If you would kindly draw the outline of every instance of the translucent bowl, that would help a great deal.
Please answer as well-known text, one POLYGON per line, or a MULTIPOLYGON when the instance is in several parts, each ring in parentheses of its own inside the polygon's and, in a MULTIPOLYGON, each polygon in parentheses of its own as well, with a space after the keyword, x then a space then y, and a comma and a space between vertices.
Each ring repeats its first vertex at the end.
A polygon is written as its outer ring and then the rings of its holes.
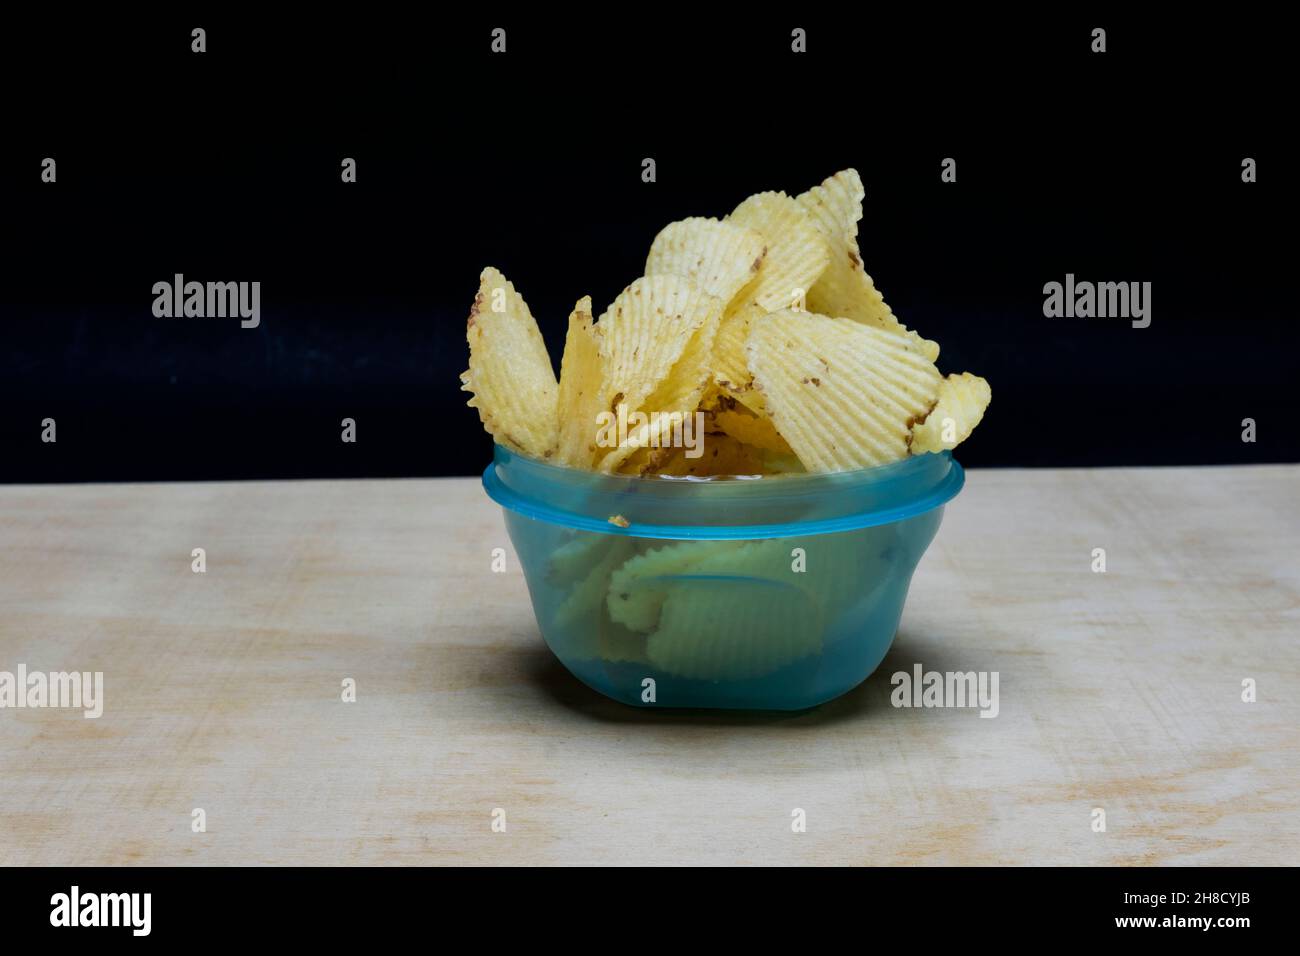
POLYGON ((777 710, 804 710, 846 693, 872 673, 884 657, 896 633, 912 574, 939 527, 944 506, 964 485, 963 471, 950 453, 926 454, 884 466, 839 474, 720 479, 679 479, 596 474, 547 464, 498 447, 482 478, 486 492, 504 508, 506 525, 524 572, 539 628, 550 649, 577 678, 607 697, 635 706, 777 710))

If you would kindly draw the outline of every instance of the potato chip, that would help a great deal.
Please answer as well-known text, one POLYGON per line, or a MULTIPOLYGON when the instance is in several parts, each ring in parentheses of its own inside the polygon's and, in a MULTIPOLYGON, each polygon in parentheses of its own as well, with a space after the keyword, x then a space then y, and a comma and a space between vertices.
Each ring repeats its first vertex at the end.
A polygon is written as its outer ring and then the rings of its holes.
POLYGON ((662 466, 671 458, 676 450, 670 447, 654 448, 643 447, 638 449, 626 458, 617 468, 617 473, 633 475, 648 475, 657 473, 662 466))
POLYGON ((754 402, 761 409, 761 396, 752 393, 752 375, 749 369, 746 345, 752 320, 767 313, 766 309, 753 301, 729 308, 722 318, 715 340, 711 360, 714 381, 720 391, 742 402, 754 402))
POLYGON ((609 586, 611 576, 616 569, 621 566, 633 550, 632 539, 625 536, 610 536, 614 541, 584 577, 572 584, 563 601, 555 611, 552 626, 558 630, 594 627, 609 586))
POLYGON ((766 253, 765 238, 754 230, 714 219, 691 218, 667 225, 655 238, 648 257, 645 270, 646 275, 673 274, 690 278, 707 293, 719 298, 725 305, 756 276, 766 253))
POLYGON ((631 558, 611 577, 608 606, 612 618, 634 631, 652 633, 645 649, 656 666, 679 676, 719 679, 724 676, 758 676, 820 650, 827 627, 851 609, 875 601, 892 577, 892 563, 900 559, 896 525, 850 534, 819 535, 804 539, 680 542, 659 547, 631 558), (797 571, 791 555, 796 546, 803 553, 797 571), (703 607, 709 603, 725 612, 719 616, 703 607), (732 621, 737 621, 742 630, 733 631, 732 621), (775 624, 754 623, 772 618, 775 624), (753 636, 749 641, 740 639, 747 632, 753 636))
POLYGON ((936 341, 927 339, 900 323, 896 329, 890 330, 907 338, 915 350, 930 362, 936 362, 940 352, 940 346, 936 341))
POLYGON ((727 221, 753 230, 762 235, 767 245, 767 252, 753 284, 741 293, 743 299, 757 303, 766 311, 788 309, 803 303, 809 290, 829 265, 832 253, 805 208, 783 192, 766 192, 749 197, 732 212, 727 221))
MULTIPOLYGON (((715 409, 720 401, 725 397, 720 389, 716 380, 711 376, 708 384, 697 408, 708 413, 715 409)), ((716 349, 717 340, 715 335, 714 348, 716 349)), ((719 327, 719 332, 721 329, 721 321, 719 327)))
POLYGON ((607 662, 618 663, 649 664, 645 647, 645 635, 630 630, 610 620, 607 615, 601 614, 597 636, 597 653, 599 658, 607 662))
POLYGON ((788 543, 780 540, 742 541, 737 548, 706 557, 693 565, 682 579, 671 582, 664 597, 657 627, 646 640, 646 653, 652 664, 670 675, 703 680, 736 680, 758 678, 822 650, 822 611, 798 583, 799 575, 792 570, 788 543))
POLYGON ((644 401, 640 410, 651 418, 648 422, 629 431, 624 442, 606 454, 600 463, 600 471, 612 472, 638 449, 666 447, 672 444, 681 445, 685 442, 698 443, 704 436, 695 433, 696 423, 693 415, 711 381, 710 358, 721 315, 721 300, 713 299, 714 304, 700 327, 695 331, 682 354, 667 376, 644 401))
POLYGON ((683 678, 715 681, 756 679, 820 652, 821 646, 816 624, 810 619, 810 605, 798 589, 778 589, 734 584, 724 596, 716 583, 709 588, 702 583, 694 588, 677 588, 665 602, 660 627, 646 640, 646 654, 651 664, 668 674, 683 678))
POLYGON ((897 319, 864 269, 857 240, 858 224, 862 217, 865 192, 857 170, 847 168, 797 197, 797 202, 807 210, 815 227, 830 247, 832 260, 808 293, 807 302, 809 311, 833 317, 848 318, 907 336, 920 346, 921 353, 932 362, 938 359, 939 345, 910 331, 897 319))
POLYGON ((667 590, 679 576, 689 573, 697 564, 714 555, 736 552, 743 543, 734 541, 682 541, 649 550, 628 559, 611 577, 607 597, 608 614, 612 620, 634 631, 649 632, 657 626, 660 608, 667 590))
POLYGON ((790 455, 793 451, 788 444, 780 435, 769 419, 757 416, 747 411, 743 411, 732 408, 719 408, 713 417, 717 427, 742 443, 783 455, 790 455))
POLYGON ((793 452, 782 454, 765 450, 760 450, 761 474, 768 475, 800 474, 808 471, 793 452))
POLYGON ((773 423, 809 472, 827 472, 874 466, 907 457, 911 425, 928 414, 936 401, 941 378, 937 369, 905 337, 850 320, 789 311, 765 316, 753 322, 748 348, 749 362, 773 423))
POLYGON ((987 381, 968 372, 949 376, 940 383, 936 405, 927 417, 912 427, 911 452, 917 454, 951 449, 968 437, 981 420, 991 401, 991 389, 987 381))
POLYGON ((764 474, 766 470, 762 451, 722 433, 706 433, 701 454, 697 457, 689 457, 683 449, 673 449, 671 455, 659 465, 655 473, 665 476, 682 477, 752 476, 764 474))
POLYGON ((564 586, 585 577, 608 553, 620 539, 618 536, 576 531, 551 551, 547 561, 547 579, 553 586, 564 586))
POLYGON ((477 409, 484 427, 501 444, 531 457, 546 458, 553 454, 558 437, 558 387, 542 336, 523 298, 498 270, 490 267, 483 270, 478 291, 466 325, 470 353, 469 369, 461 374, 462 390, 473 394, 467 405, 477 409))
POLYGON ((809 310, 835 317, 844 317, 885 328, 897 327, 898 323, 869 275, 865 274, 857 240, 858 226, 863 214, 864 187, 856 170, 847 168, 795 198, 808 212, 814 225, 830 247, 832 256, 829 266, 809 292, 809 310))
POLYGON ((599 351, 601 338, 592 324, 590 297, 585 297, 576 304, 571 315, 562 358, 558 395, 558 443, 555 458, 559 463, 577 468, 590 468, 595 460, 599 412, 604 410, 604 373, 599 351))
POLYGON ((604 408, 613 411, 620 402, 631 411, 640 411, 652 393, 668 376, 689 345, 694 334, 709 322, 721 306, 717 298, 706 293, 688 278, 672 275, 659 275, 640 278, 627 287, 599 319, 600 353, 605 370, 604 408))

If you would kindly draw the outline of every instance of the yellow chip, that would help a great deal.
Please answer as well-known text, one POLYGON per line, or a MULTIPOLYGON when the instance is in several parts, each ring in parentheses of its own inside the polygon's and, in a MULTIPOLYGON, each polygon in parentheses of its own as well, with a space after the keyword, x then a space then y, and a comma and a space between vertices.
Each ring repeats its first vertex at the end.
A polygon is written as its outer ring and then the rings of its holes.
POLYGON ((599 658, 607 662, 622 663, 648 664, 645 649, 645 635, 630 630, 612 621, 605 615, 601 615, 597 639, 597 653, 599 658))
POLYGON ((820 653, 824 645, 837 638, 856 635, 863 619, 883 600, 888 600, 899 564, 909 560, 895 524, 843 534, 819 535, 807 538, 747 541, 692 562, 677 577, 663 579, 656 626, 645 643, 650 663, 671 674, 698 679, 743 679, 759 677, 820 653), (797 565, 791 556, 795 548, 801 553, 797 565))
POLYGON ((542 336, 523 298, 498 270, 488 267, 482 272, 478 291, 466 325, 470 353, 469 369, 461 374, 462 390, 473 393, 468 405, 477 409, 484 427, 501 444, 535 458, 549 457, 555 450, 558 432, 557 404, 558 387, 542 336))
POLYGON ((749 396, 752 389, 752 375, 749 370, 746 348, 751 322, 756 318, 767 313, 766 309, 754 302, 746 302, 727 310, 722 319, 715 339, 711 363, 714 381, 722 392, 741 401, 751 399, 761 404, 761 396, 749 396))
POLYGON ((625 536, 610 536, 615 538, 593 566, 581 579, 569 586, 569 591, 555 612, 552 624, 558 631, 572 628, 595 629, 613 572, 626 560, 633 548, 632 540, 625 536))
POLYGON ((793 452, 782 454, 769 451, 761 451, 761 458, 762 473, 768 475, 797 474, 806 473, 806 469, 793 452))
POLYGON ((708 679, 755 677, 820 651, 826 627, 842 622, 845 610, 873 599, 893 580, 892 563, 906 559, 894 525, 847 534, 820 535, 805 539, 684 542, 663 546, 632 558, 611 577, 609 604, 611 617, 636 631, 652 632, 645 648, 655 665, 675 675, 708 679), (795 547, 802 553, 797 565, 791 554, 795 547))
POLYGON ((981 420, 991 401, 991 388, 986 380, 967 372, 948 376, 940 383, 936 405, 924 420, 912 427, 911 452, 917 454, 951 449, 968 437, 981 420))
POLYGON ((733 584, 725 595, 719 595, 720 586, 707 587, 702 583, 696 588, 676 588, 663 605, 660 627, 646 640, 646 654, 651 664, 670 675, 697 680, 741 680, 759 678, 821 651, 819 628, 810 617, 811 605, 799 590, 733 584))
POLYGON ((562 358, 558 395, 558 445, 555 457, 559 463, 577 468, 590 468, 595 460, 598 416, 604 408, 604 375, 599 350, 599 336, 592 324, 590 297, 585 297, 576 304, 571 315, 562 358))
POLYGON ((848 318, 907 336, 920 346, 922 353, 932 362, 938 359, 938 343, 924 339, 904 326, 896 317, 864 269, 857 240, 858 224, 862 217, 865 192, 857 170, 847 168, 797 197, 797 202, 807 210, 814 225, 831 249, 831 263, 809 290, 807 304, 810 311, 834 317, 848 318))
POLYGON ((725 305, 757 275, 766 251, 764 236, 754 230, 714 219, 691 218, 667 225, 655 238, 648 257, 645 270, 646 275, 673 274, 690 278, 707 293, 719 298, 725 305))
POLYGON ((647 638, 646 652, 651 664, 671 675, 700 680, 737 680, 761 677, 822 650, 822 611, 799 584, 800 575, 792 571, 789 548, 784 540, 744 541, 737 549, 708 556, 690 568, 684 579, 672 582, 664 598, 656 630, 647 638))
POLYGON ((679 447, 641 448, 619 467, 619 473, 678 478, 689 477, 751 476, 805 470, 792 453, 781 455, 738 440, 718 428, 712 412, 705 412, 704 438, 697 455, 691 450, 679 447))
POLYGON ((913 330, 907 328, 900 323, 894 332, 907 338, 916 351, 932 363, 937 361, 940 351, 940 344, 933 340, 926 339, 913 330))
POLYGON ((624 290, 598 321, 601 359, 605 369, 604 408, 613 412, 620 402, 631 411, 639 411, 655 389, 663 383, 684 353, 694 334, 707 324, 720 308, 718 299, 707 294, 688 278, 672 275, 659 275, 639 278, 624 290))
POLYGON ((624 442, 607 453, 600 462, 601 471, 612 472, 638 449, 671 447, 698 443, 704 436, 698 433, 694 414, 711 381, 710 358, 720 318, 720 300, 714 299, 715 306, 707 316, 704 323, 692 336, 686 348, 667 376, 643 402, 640 409, 650 420, 629 432, 624 442))
POLYGON ((809 292, 808 302, 810 310, 831 316, 851 318, 884 328, 896 326, 898 322, 863 268, 857 238, 858 226, 863 214, 864 187, 856 170, 847 168, 795 198, 807 210, 815 227, 830 247, 832 256, 829 266, 809 292))
MULTIPOLYGON (((716 381, 712 376, 705 390, 704 394, 701 398, 698 408, 707 412, 713 410, 724 397, 716 381)), ((715 335, 714 349, 717 349, 717 340, 715 335)), ((720 323, 719 334, 721 330, 721 325, 720 323)))
POLYGON ((749 197, 730 214, 728 222, 754 230, 762 235, 767 245, 767 253, 752 286, 744 290, 741 296, 744 300, 756 302, 766 311, 792 308, 804 302, 809 290, 829 265, 832 253, 804 207, 784 193, 766 192, 749 197))
POLYGON ((649 632, 655 628, 666 592, 679 577, 688 573, 697 565, 713 555, 735 553, 744 543, 734 541, 683 541, 652 549, 628 559, 611 577, 608 590, 607 603, 610 619, 634 631, 649 632))
POLYGON ((572 532, 570 537, 551 551, 547 561, 547 580, 556 587, 567 585, 586 577, 590 572, 614 547, 621 538, 614 535, 583 532, 572 532))
POLYGON ((763 474, 768 470, 765 466, 762 451, 721 433, 708 433, 705 437, 701 456, 690 458, 682 449, 673 449, 670 457, 659 466, 656 473, 663 476, 682 477, 750 476, 763 474))
POLYGON ((769 419, 760 417, 750 413, 733 409, 720 408, 715 414, 714 419, 718 427, 724 432, 745 444, 781 455, 791 455, 792 450, 769 419))
POLYGON ((773 423, 809 472, 831 472, 879 465, 906 457, 912 424, 927 415, 936 401, 941 377, 935 366, 904 337, 855 321, 797 312, 778 312, 754 321, 748 345, 749 362, 773 423))
POLYGON ((652 475, 657 473, 662 466, 671 459, 678 450, 670 447, 651 448, 644 447, 638 449, 626 458, 617 468, 617 472, 621 474, 644 475, 652 475))

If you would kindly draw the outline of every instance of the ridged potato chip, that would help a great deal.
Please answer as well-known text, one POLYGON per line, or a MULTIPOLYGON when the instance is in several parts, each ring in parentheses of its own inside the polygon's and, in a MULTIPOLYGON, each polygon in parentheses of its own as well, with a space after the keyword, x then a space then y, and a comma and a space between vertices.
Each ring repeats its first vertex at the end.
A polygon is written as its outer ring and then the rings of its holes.
POLYGON ((923 338, 905 327, 896 317, 864 268, 857 239, 858 226, 863 214, 864 187, 856 170, 847 168, 797 197, 796 201, 808 211, 814 225, 830 247, 832 260, 807 294, 808 311, 834 317, 848 318, 913 338, 929 361, 937 361, 939 344, 923 338))
POLYGON ((588 532, 572 532, 569 537, 551 551, 547 563, 547 579, 553 586, 564 586, 585 577, 613 548, 622 537, 613 535, 595 534, 588 532))
POLYGON ((605 367, 604 408, 613 411, 618 403, 625 403, 630 411, 640 411, 649 397, 664 381, 682 356, 694 335, 720 310, 719 300, 705 292, 688 278, 674 275, 658 275, 638 278, 620 294, 598 321, 601 359, 605 367))
POLYGON ((626 442, 605 454, 600 463, 600 470, 610 472, 615 470, 638 449, 661 448, 673 443, 680 444, 689 437, 694 443, 704 437, 694 433, 696 425, 693 415, 712 380, 710 358, 721 315, 721 300, 715 299, 702 325, 695 331, 682 354, 667 376, 643 402, 640 410, 651 417, 649 422, 629 431, 626 442))
POLYGON ((800 304, 830 263, 831 251, 804 207, 783 192, 765 192, 749 197, 730 214, 727 221, 753 230, 762 235, 767 245, 767 253, 752 286, 743 291, 741 298, 758 303, 765 311, 788 309, 800 304))
POLYGON ((556 629, 585 628, 596 623, 593 615, 598 614, 607 594, 611 576, 633 551, 633 540, 624 536, 611 536, 614 541, 592 567, 580 580, 570 586, 569 592, 556 610, 552 624, 556 629))
POLYGON ((670 675, 697 680, 746 680, 764 676, 819 652, 821 647, 805 596, 799 590, 733 585, 724 597, 717 584, 707 588, 703 582, 694 588, 676 588, 664 604, 660 627, 646 640, 646 654, 651 664, 670 675))
POLYGON ((540 331, 523 298, 499 271, 490 267, 483 270, 478 291, 466 326, 470 352, 469 369, 461 374, 462 390, 473 394, 467 405, 477 409, 484 427, 501 444, 531 457, 544 458, 552 456, 558 439, 558 384, 540 331))
POLYGON ((703 218, 690 218, 667 225, 655 238, 648 256, 645 271, 646 275, 673 274, 690 278, 703 290, 727 303, 757 275, 766 253, 765 239, 761 234, 733 223, 703 218))
POLYGON ((822 611, 798 584, 799 574, 793 572, 788 545, 782 540, 744 541, 735 549, 706 557, 689 570, 685 579, 674 582, 665 594, 657 627, 647 639, 646 652, 651 664, 671 675, 700 680, 734 680, 758 678, 818 652, 822 646, 822 611))
MULTIPOLYGON (((723 394, 716 380, 711 377, 709 384, 706 388, 705 392, 700 401, 699 407, 701 410, 710 411, 717 407, 719 401, 723 398, 723 394)), ((715 335, 715 341, 714 345, 715 351, 717 346, 717 340, 715 335)), ((721 330, 721 321, 719 327, 719 333, 721 330)))
POLYGON ((562 358, 558 395, 558 441, 555 459, 561 464, 577 468, 591 468, 596 456, 597 417, 604 408, 604 381, 603 366, 600 356, 600 336, 592 326, 591 297, 585 297, 576 304, 571 315, 562 358))
POLYGON ((753 323, 748 346, 749 362, 773 423, 809 472, 830 472, 879 465, 907 457, 912 424, 926 416, 936 401, 941 377, 936 367, 903 336, 849 320, 788 311, 762 317, 753 323))
POLYGON ((701 456, 689 458, 683 449, 672 449, 670 454, 653 473, 663 476, 682 477, 752 476, 764 474, 767 470, 764 452, 760 449, 743 443, 723 433, 706 433, 701 456))
POLYGON ((761 473, 767 475, 797 474, 806 473, 807 469, 793 452, 782 454, 765 450, 761 452, 762 469, 761 473))
POLYGON ((911 453, 918 454, 951 449, 968 437, 981 420, 991 401, 991 389, 987 381, 970 373, 951 374, 940 383, 936 405, 923 422, 916 423, 912 428, 911 453))
POLYGON ((628 559, 611 577, 607 597, 608 614, 612 620, 634 631, 649 632, 657 626, 662 602, 675 577, 686 574, 704 560, 718 554, 727 554, 737 552, 744 542, 726 541, 682 541, 651 549, 628 559))
POLYGON ((666 448, 639 448, 618 466, 616 473, 634 475, 652 475, 658 473, 659 469, 670 459, 676 449, 666 448))
POLYGON ((714 382, 721 392, 744 403, 757 413, 762 413, 762 396, 753 390, 746 349, 751 323, 755 318, 767 314, 767 310, 755 302, 746 302, 728 309, 722 319, 715 339, 711 364, 714 382))
POLYGON ((630 630, 612 621, 605 615, 601 615, 597 641, 597 656, 606 662, 619 663, 648 664, 645 646, 645 635, 630 630))
POLYGON ((745 444, 783 455, 792 454, 792 450, 769 419, 733 408, 720 408, 715 412, 714 420, 718 428, 732 437, 745 444))

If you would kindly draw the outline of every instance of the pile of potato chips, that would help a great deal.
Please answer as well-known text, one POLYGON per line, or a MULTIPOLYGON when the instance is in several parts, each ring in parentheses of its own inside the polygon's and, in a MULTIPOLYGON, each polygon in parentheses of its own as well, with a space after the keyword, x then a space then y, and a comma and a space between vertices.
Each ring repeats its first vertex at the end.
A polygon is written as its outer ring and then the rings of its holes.
POLYGON ((667 225, 651 245, 645 271, 594 322, 590 297, 578 301, 570 317, 558 383, 536 322, 515 287, 497 269, 485 268, 468 323, 470 366, 460 379, 485 427, 499 443, 521 454, 574 468, 645 475, 682 476, 765 475, 859 469, 953 447, 971 434, 992 398, 988 382, 969 373, 944 377, 935 366, 940 348, 899 322, 863 268, 856 239, 865 189, 852 168, 793 198, 777 191, 750 196, 724 219, 691 218, 667 225), (669 433, 670 422, 698 411, 705 415, 704 455, 695 458, 669 433), (648 418, 613 447, 600 436, 602 413, 617 413, 619 406, 648 418))

